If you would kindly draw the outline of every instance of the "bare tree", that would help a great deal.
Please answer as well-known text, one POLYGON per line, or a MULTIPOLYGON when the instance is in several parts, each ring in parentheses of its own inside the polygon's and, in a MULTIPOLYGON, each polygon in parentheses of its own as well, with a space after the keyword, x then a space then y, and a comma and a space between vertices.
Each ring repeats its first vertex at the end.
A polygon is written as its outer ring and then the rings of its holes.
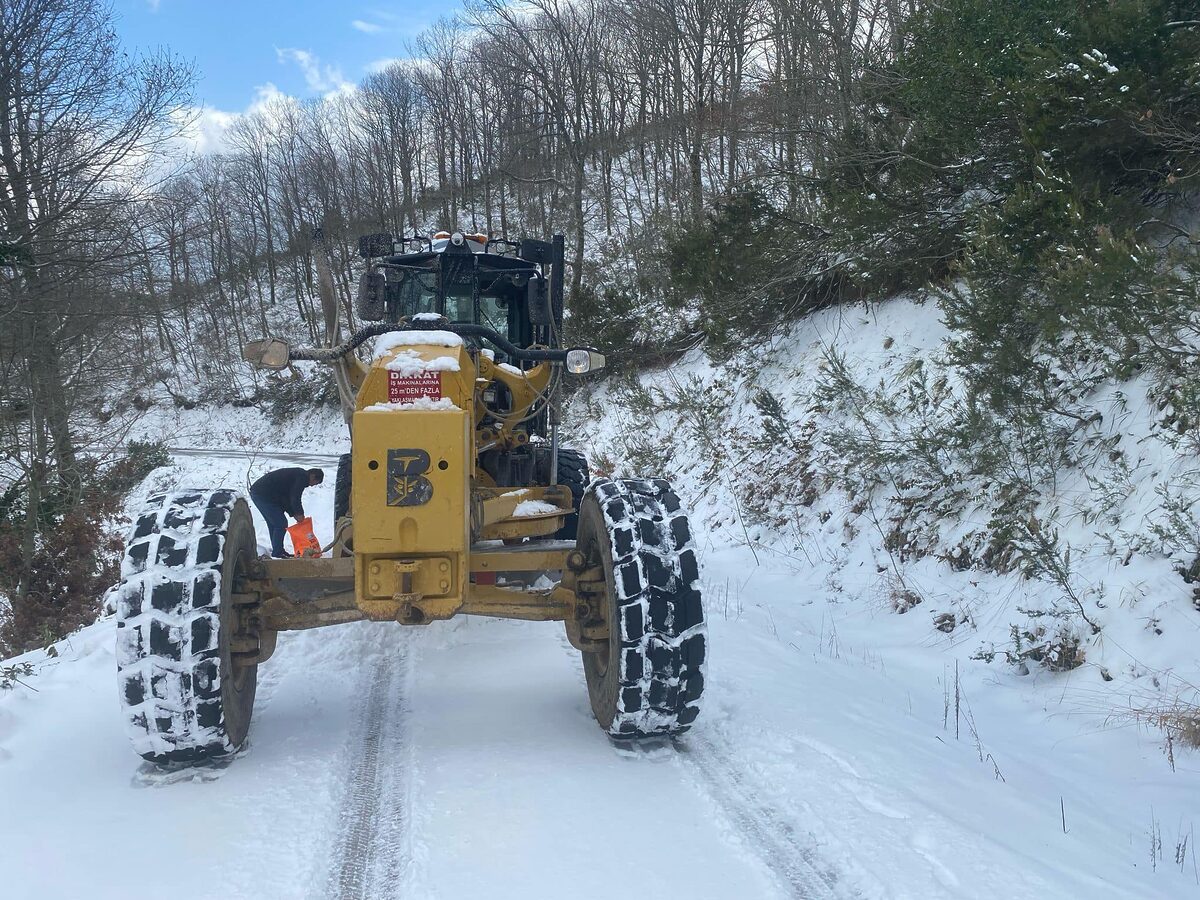
POLYGON ((6 407, 25 410, 21 440, 7 450, 24 496, 23 542, 25 570, 16 574, 13 606, 26 600, 33 549, 51 490, 68 507, 82 501, 83 480, 78 450, 78 405, 103 393, 102 376, 113 369, 111 334, 121 313, 109 290, 132 261, 131 243, 141 227, 129 210, 153 181, 164 151, 181 126, 179 111, 188 99, 191 71, 163 53, 136 59, 121 54, 104 3, 73 0, 6 0, 0 4, 0 231, 11 251, 0 275, 0 353, 10 364, 6 407))

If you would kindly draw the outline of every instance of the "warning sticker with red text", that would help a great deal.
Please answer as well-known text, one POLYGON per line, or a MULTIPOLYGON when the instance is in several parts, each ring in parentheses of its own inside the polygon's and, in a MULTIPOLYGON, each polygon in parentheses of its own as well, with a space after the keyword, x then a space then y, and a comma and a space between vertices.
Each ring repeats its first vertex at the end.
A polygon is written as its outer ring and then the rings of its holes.
POLYGON ((440 372, 431 371, 410 375, 394 372, 388 372, 388 403, 407 403, 423 398, 437 400, 442 398, 441 381, 440 372))

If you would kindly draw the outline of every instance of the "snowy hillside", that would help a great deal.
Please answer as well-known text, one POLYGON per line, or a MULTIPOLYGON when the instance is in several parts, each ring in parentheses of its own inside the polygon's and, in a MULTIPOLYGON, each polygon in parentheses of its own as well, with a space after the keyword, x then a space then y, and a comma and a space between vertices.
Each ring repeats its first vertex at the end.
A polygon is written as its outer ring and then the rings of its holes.
MULTIPOLYGON (((1101 716, 1120 716, 1200 699, 1200 610, 1182 573, 1196 564, 1200 526, 1192 511, 1200 495, 1193 453, 1162 421, 1170 415, 1147 396, 1148 379, 1105 385, 1079 409, 1099 410, 1070 439, 1083 464, 1029 475, 1038 499, 1033 523, 1021 521, 1019 534, 1003 518, 1000 476, 966 468, 963 448, 934 446, 944 425, 965 412, 955 399, 954 371, 937 362, 948 337, 936 305, 899 300, 875 306, 834 309, 813 315, 771 343, 717 368, 698 350, 664 371, 576 395, 571 420, 600 470, 624 473, 649 466, 670 476, 708 528, 712 548, 738 547, 763 565, 785 566, 805 579, 820 578, 824 592, 854 611, 881 615, 891 628, 967 659, 991 660, 995 676, 1009 682, 1019 671, 1101 716), (1042 642, 1069 656, 1040 658, 1028 636, 1043 629, 1042 642)), ((1041 462, 1014 450, 1008 464, 1041 462)))
MULTIPOLYGON (((1020 610, 1055 604, 1053 585, 946 564, 933 554, 905 562, 884 553, 867 509, 851 513, 843 488, 815 479, 811 503, 793 469, 796 453, 754 439, 763 426, 754 391, 769 388, 816 449, 803 464, 827 466, 820 422, 804 428, 823 342, 836 342, 862 378, 893 378, 939 339, 932 310, 899 303, 878 310, 817 315, 758 356, 766 369, 754 385, 695 356, 642 385, 697 395, 698 404, 624 399, 589 418, 584 394, 572 409, 573 444, 586 449, 596 470, 663 464, 695 510, 713 645, 702 720, 677 746, 633 754, 610 745, 591 719, 579 658, 557 625, 460 618, 419 630, 365 623, 281 636, 279 651, 263 669, 250 746, 225 766, 164 774, 132 754, 117 709, 112 618, 24 658, 34 672, 0 695, 0 795, 5 799, 0 854, 6 897, 131 897, 145 891, 145 860, 164 861, 155 889, 170 897, 611 897, 612 885, 635 877, 642 891, 696 897, 1159 897, 1200 895, 1192 835, 1200 798, 1200 758, 1178 745, 1168 760, 1162 731, 1133 724, 1127 710, 1195 681, 1197 616, 1170 559, 1145 551, 1113 560, 1083 525, 1070 532, 1102 632, 1084 644, 1086 664, 1061 673, 977 659, 979 647, 1002 644, 1020 610), (898 615, 897 596, 915 604, 898 615)), ((347 442, 336 414, 321 412, 276 430, 255 411, 220 408, 153 413, 137 433, 183 449, 130 499, 172 486, 243 486, 263 470, 286 463, 331 466, 347 442)), ((322 539, 331 537, 332 478, 310 500, 322 539)), ((1132 523, 1155 492, 1150 472, 1119 510, 1132 523)), ((592 408, 618 389, 614 383, 590 395, 592 408)), ((1134 442, 1139 420, 1123 420, 1134 442)))

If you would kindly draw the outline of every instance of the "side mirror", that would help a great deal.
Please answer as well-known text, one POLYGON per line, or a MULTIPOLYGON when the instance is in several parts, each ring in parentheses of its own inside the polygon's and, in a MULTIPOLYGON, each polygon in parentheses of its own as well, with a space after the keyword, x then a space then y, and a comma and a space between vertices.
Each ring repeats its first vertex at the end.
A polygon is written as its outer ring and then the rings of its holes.
POLYGON ((366 259, 392 255, 395 251, 394 236, 390 233, 377 233, 373 234, 360 236, 358 242, 358 253, 361 258, 366 259))
POLYGON ((568 349, 566 360, 566 370, 573 374, 584 374, 602 369, 605 365, 605 356, 597 351, 585 348, 568 349))
POLYGON ((248 342, 244 347, 242 356, 244 360, 256 368, 272 370, 281 370, 287 367, 290 361, 290 347, 287 341, 280 339, 268 338, 263 340, 248 342))
POLYGON ((386 305, 385 301, 387 288, 386 276, 383 272, 366 271, 360 276, 358 288, 357 309, 360 318, 365 321, 380 321, 384 319, 386 314, 386 305))
POLYGON ((523 239, 518 246, 518 256, 523 259, 536 264, 547 264, 553 262, 552 243, 533 239, 523 239))
POLYGON ((527 286, 527 306, 530 322, 537 326, 544 326, 552 324, 553 314, 546 280, 539 277, 530 277, 527 286))

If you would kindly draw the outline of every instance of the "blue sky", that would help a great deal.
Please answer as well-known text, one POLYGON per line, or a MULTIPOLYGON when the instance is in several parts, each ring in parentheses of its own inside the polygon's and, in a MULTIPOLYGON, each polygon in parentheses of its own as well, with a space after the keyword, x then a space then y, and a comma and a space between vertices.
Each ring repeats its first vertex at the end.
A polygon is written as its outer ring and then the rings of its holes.
POLYGON ((232 113, 245 110, 271 86, 283 93, 302 98, 318 96, 337 89, 341 84, 358 82, 374 63, 406 55, 406 43, 430 24, 460 8, 459 0, 404 0, 400 2, 337 2, 333 0, 242 0, 113 0, 119 35, 127 49, 163 46, 196 63, 199 78, 196 88, 196 105, 232 113))

